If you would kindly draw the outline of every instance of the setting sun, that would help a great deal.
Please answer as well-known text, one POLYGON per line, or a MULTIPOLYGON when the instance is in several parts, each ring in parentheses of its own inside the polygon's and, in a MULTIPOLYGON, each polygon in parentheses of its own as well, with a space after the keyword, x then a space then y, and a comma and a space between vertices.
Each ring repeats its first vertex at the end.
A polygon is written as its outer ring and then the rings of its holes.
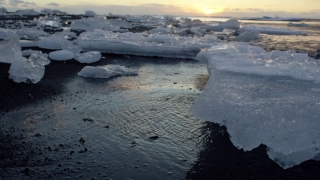
POLYGON ((210 15, 215 13, 222 12, 224 8, 220 6, 210 6, 202 4, 198 4, 194 5, 194 8, 198 10, 197 11, 201 13, 206 15, 210 15))
POLYGON ((211 9, 206 9, 205 8, 204 13, 208 15, 212 13, 214 11, 211 9))

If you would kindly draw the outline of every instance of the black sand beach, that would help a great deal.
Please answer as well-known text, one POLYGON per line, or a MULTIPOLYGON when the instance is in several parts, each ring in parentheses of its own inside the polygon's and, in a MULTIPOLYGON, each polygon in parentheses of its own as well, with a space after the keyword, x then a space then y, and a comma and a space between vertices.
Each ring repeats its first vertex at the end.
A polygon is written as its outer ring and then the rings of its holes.
POLYGON ((122 56, 112 55, 104 55, 106 58, 93 65, 99 65, 115 63, 137 66, 143 71, 145 66, 149 64, 161 69, 152 76, 151 82, 146 78, 150 75, 143 72, 130 81, 130 77, 118 77, 108 80, 85 79, 80 82, 77 73, 85 66, 74 61, 62 62, 53 61, 47 66, 45 75, 41 82, 36 84, 15 83, 8 79, 9 64, 0 64, 1 72, 1 99, 0 162, 1 169, 0 178, 5 179, 140 179, 308 179, 320 179, 319 173, 320 163, 316 161, 307 161, 298 166, 284 170, 273 161, 269 159, 266 153, 266 146, 262 145, 250 152, 245 152, 234 147, 230 140, 225 127, 187 117, 188 109, 202 87, 198 84, 191 84, 205 79, 205 66, 191 60, 173 60, 134 57, 133 59, 123 60, 122 56), (100 100, 104 102, 94 107, 103 109, 112 105, 111 116, 125 118, 127 113, 132 114, 126 119, 114 121, 104 121, 94 118, 94 125, 84 121, 84 117, 90 117, 102 112, 88 107, 87 116, 82 115, 86 103, 93 105, 100 100), (122 106, 105 101, 99 96, 99 92, 114 94, 114 100, 123 98, 122 91, 135 89, 133 94, 139 99, 137 104, 128 102, 126 108, 121 110, 122 106), (184 70, 194 67, 200 69, 203 74, 194 74, 179 76, 184 70), (145 116, 154 117, 145 122, 133 119, 145 116), (167 67, 172 66, 177 69, 173 72, 162 70, 161 66, 167 67), (134 104, 142 107, 147 100, 146 109, 135 109, 134 104), (78 123, 68 124, 67 120, 74 117, 78 123), (46 108, 56 108, 56 112, 49 114, 46 108), (38 117, 38 113, 32 115, 33 111, 40 111, 46 115, 38 117), (79 141, 82 136, 87 140, 83 144, 79 141), (98 88, 109 88, 104 86, 113 86, 107 91, 98 88), (145 91, 145 97, 140 95, 139 91, 145 91), (64 106, 65 111, 58 110, 60 106, 64 106), (53 117, 59 114, 60 121, 53 117), (121 84, 117 82, 117 78, 122 79, 121 84), (92 94, 91 101, 86 94, 92 94), (148 139, 155 135, 160 138, 148 139), (186 104, 185 108, 180 108, 181 104, 186 104), (149 92, 159 94, 150 96, 149 92), (192 82, 187 78, 196 78, 192 82), (69 125, 56 126, 62 123, 69 125), (119 135, 113 137, 114 132, 119 135))
MULTIPOLYGON (((214 123, 201 121, 188 113, 192 104, 201 92, 208 78, 206 65, 193 60, 135 57, 127 58, 119 55, 103 54, 104 59, 89 65, 94 66, 110 64, 118 64, 139 69, 139 75, 118 77, 107 79, 95 79, 78 77, 77 73, 86 65, 73 60, 64 62, 52 61, 46 68, 44 78, 37 84, 16 83, 7 78, 10 65, 0 63, 0 179, 194 179, 309 179, 320 179, 320 162, 311 160, 288 169, 284 169, 267 157, 266 146, 262 145, 249 152, 237 149, 230 140, 226 127, 214 123)), ((286 50, 295 49, 312 54, 319 41, 304 42, 307 45, 298 45, 290 40, 294 36, 262 36, 261 40, 257 43, 267 50, 286 50)), ((50 51, 41 50, 46 53, 50 51)))

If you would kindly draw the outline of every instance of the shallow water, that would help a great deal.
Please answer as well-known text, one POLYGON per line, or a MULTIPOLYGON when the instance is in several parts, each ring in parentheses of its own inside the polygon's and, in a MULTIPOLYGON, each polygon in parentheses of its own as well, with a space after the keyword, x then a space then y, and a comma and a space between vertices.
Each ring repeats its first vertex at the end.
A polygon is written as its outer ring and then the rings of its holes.
POLYGON ((78 171, 65 176, 72 179, 84 175, 80 178, 105 177, 117 179, 147 179, 151 177, 159 179, 182 179, 197 157, 197 144, 199 140, 200 132, 203 122, 192 117, 188 113, 189 108, 199 93, 204 84, 199 84, 199 79, 205 79, 207 75, 206 66, 198 62, 173 59, 164 59, 158 60, 138 57, 128 59, 116 59, 113 63, 139 68, 139 75, 118 77, 110 79, 88 79, 76 76, 66 83, 62 94, 50 99, 7 113, 5 117, 8 128, 12 125, 16 128, 26 129, 31 141, 42 140, 44 145, 59 148, 59 144, 65 144, 64 148, 60 148, 60 152, 53 154, 53 158, 60 159, 55 156, 66 156, 71 149, 77 152, 87 148, 88 153, 74 153, 70 159, 56 162, 46 167, 47 171, 39 177, 46 176, 55 172, 58 163, 62 163, 64 168, 69 167, 78 171), (87 141, 82 145, 78 142, 81 136, 87 141), (93 122, 84 121, 83 118, 94 118, 93 122), (158 134, 158 139, 154 140, 148 138, 158 134), (33 137, 38 133, 45 135, 40 137, 33 137), (88 164, 76 164, 80 161, 88 164), (106 124, 110 128, 105 128, 106 124))

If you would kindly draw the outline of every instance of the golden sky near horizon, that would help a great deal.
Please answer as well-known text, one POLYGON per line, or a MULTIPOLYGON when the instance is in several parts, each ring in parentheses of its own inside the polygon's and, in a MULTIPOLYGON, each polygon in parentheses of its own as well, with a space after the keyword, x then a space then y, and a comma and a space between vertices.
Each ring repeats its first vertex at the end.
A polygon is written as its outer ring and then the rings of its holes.
MULTIPOLYGON (((72 10, 72 7, 76 8, 78 6, 86 6, 91 8, 91 10, 95 10, 95 6, 98 9, 104 6, 114 6, 126 8, 135 7, 145 7, 145 13, 148 12, 146 8, 153 8, 156 14, 157 9, 163 12, 175 12, 177 13, 182 12, 186 14, 191 13, 195 14, 212 15, 223 12, 243 12, 247 13, 262 12, 279 12, 277 11, 292 13, 320 13, 320 0, 249 0, 180 0, 164 0, 160 1, 148 0, 125 0, 119 1, 111 0, 107 1, 97 0, 91 0, 89 1, 81 0, 14 0, 0 0, 0 2, 5 2, 4 7, 11 8, 16 8, 20 7, 27 8, 37 8, 66 9, 72 10), (36 3, 34 4, 23 4, 23 2, 30 3, 36 3)), ((139 10, 143 15, 144 8, 140 8, 139 10)))

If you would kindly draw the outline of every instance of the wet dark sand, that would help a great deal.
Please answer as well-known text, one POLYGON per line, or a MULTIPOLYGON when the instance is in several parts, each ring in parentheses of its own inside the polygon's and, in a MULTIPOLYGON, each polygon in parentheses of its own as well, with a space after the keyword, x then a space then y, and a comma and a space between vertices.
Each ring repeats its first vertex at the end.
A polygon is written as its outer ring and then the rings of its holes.
MULTIPOLYGON (((318 171, 320 167, 320 162, 314 161, 307 161, 298 166, 285 170, 269 159, 266 153, 266 147, 262 145, 250 152, 239 150, 231 143, 225 127, 212 123, 194 119, 187 120, 192 122, 191 126, 198 127, 187 131, 182 124, 168 131, 155 130, 159 136, 159 140, 148 140, 148 136, 138 134, 146 125, 139 121, 134 123, 132 117, 128 117, 128 122, 124 122, 126 127, 138 123, 138 129, 117 132, 114 128, 123 129, 121 122, 109 122, 111 132, 120 134, 108 140, 98 134, 92 139, 86 136, 87 143, 81 144, 78 139, 83 136, 77 131, 86 131, 87 125, 83 126, 82 115, 78 115, 81 123, 73 125, 65 134, 63 128, 48 133, 43 136, 37 137, 38 130, 45 126, 41 121, 51 124, 52 117, 45 115, 37 119, 38 114, 26 116, 22 113, 27 112, 31 113, 40 109, 46 109, 46 104, 51 103, 55 106, 65 105, 73 101, 83 103, 88 101, 86 94, 92 94, 97 93, 97 89, 84 86, 80 90, 73 85, 75 89, 68 89, 75 79, 80 78, 75 74, 85 66, 74 61, 62 62, 53 61, 46 68, 45 77, 37 84, 15 83, 8 79, 9 64, 0 64, 1 74, 0 80, 1 116, 3 121, 11 117, 10 123, 3 122, 0 131, 0 178, 5 179, 101 179, 203 179, 320 179, 318 171), (118 146, 110 143, 105 146, 97 145, 109 141, 127 141, 127 144, 118 146), (178 154, 170 153, 171 143, 184 144, 182 148, 176 146, 178 154), (174 134, 181 135, 187 137, 173 137, 173 141, 161 141, 174 134), (161 149, 154 149, 149 145, 170 148, 161 153, 161 149), (191 139, 196 145, 184 143, 191 139), (20 116, 25 116, 27 120, 18 120, 20 116), (133 141, 126 133, 133 133, 133 141), (131 152, 133 148, 137 148, 138 152, 131 152), (28 111, 18 110, 27 107, 28 111), (105 147, 113 146, 112 150, 105 147), (16 123, 12 117, 17 117, 16 123), (184 146, 190 150, 184 151, 184 146), (171 163, 178 163, 177 167, 171 163), (113 154, 118 151, 123 153, 113 154), (175 169, 182 166, 181 170, 175 169)), ((175 103, 188 103, 185 109, 180 109, 172 116, 170 112, 175 110, 163 108, 149 104, 151 111, 158 111, 163 114, 161 118, 167 116, 171 119, 186 114, 192 102, 204 85, 208 76, 204 74, 198 74, 194 88, 199 89, 195 92, 190 91, 190 96, 185 94, 177 98, 178 94, 173 90, 166 91, 165 99, 169 108, 175 103)), ((170 84, 162 84, 158 87, 185 91, 189 90, 188 83, 183 87, 175 85, 170 79, 180 75, 178 70, 175 74, 164 71, 165 75, 159 78, 168 78, 170 84)), ((108 85, 115 86, 117 90, 135 89, 138 85, 128 83, 125 79, 131 77, 121 77, 125 85, 120 85, 116 82, 108 85)), ((84 83, 89 83, 94 87, 103 87, 110 80, 85 79, 84 83)), ((165 59, 142 60, 142 64, 155 61, 156 66, 169 65, 173 63, 165 59)), ((151 125, 156 129, 168 128, 167 125, 160 126, 162 119, 157 119, 152 113, 151 125)), ((103 55, 108 58, 92 65, 99 65, 111 63, 113 59, 121 58, 123 56, 111 55, 103 55)), ((66 111, 65 118, 72 116, 82 107, 74 104, 66 111)), ((192 61, 186 60, 178 60, 175 64, 180 67, 179 63, 191 63, 191 67, 194 66, 192 61)), ((89 134, 93 134, 98 128, 90 126, 89 134)), ((99 121, 97 125, 102 130, 105 125, 103 121, 99 121)), ((139 113, 140 109, 135 109, 130 105, 133 109, 128 111, 132 113, 139 113)), ((147 116, 151 113, 141 109, 142 116, 147 116)), ((163 96, 155 96, 155 101, 163 101, 163 96)), ((156 88, 151 81, 144 86, 156 88)), ((126 114, 127 110, 119 110, 121 114, 126 114)), ((182 122, 184 118, 168 126, 182 122)), ((188 79, 184 80, 180 76, 177 80, 188 81, 188 79)), ((121 92, 119 96, 113 98, 122 98, 121 92)), ((95 100, 99 95, 91 97, 95 100)), ((82 82, 75 81, 79 86, 82 82)), ((89 108, 88 113, 93 110, 89 108)))

